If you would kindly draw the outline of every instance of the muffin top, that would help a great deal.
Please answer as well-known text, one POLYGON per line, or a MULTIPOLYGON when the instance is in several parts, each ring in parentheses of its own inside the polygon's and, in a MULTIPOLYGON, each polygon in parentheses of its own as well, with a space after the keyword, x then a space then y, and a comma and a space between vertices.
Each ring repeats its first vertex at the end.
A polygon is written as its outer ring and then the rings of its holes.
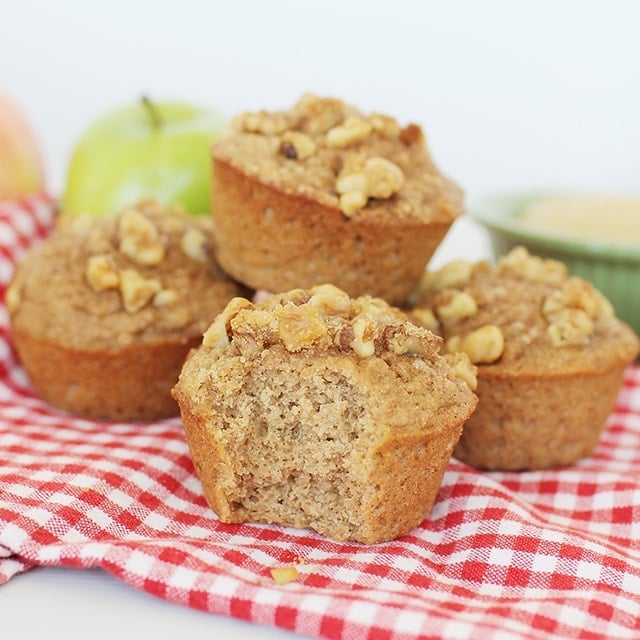
POLYGON ((52 234, 28 254, 18 266, 6 295, 6 301, 14 330, 24 332, 33 338, 52 341, 69 348, 85 350, 117 350, 133 343, 151 343, 167 339, 185 339, 202 333, 231 298, 247 291, 229 279, 217 265, 212 244, 210 219, 189 216, 179 209, 166 209, 155 201, 145 200, 111 216, 100 218, 85 216, 62 218, 52 234))
POLYGON ((414 123, 402 128, 394 118, 376 113, 367 115, 339 100, 306 94, 288 111, 242 113, 232 123, 234 132, 213 144, 213 159, 225 162, 247 175, 288 194, 304 196, 332 208, 337 208, 348 218, 363 218, 375 220, 412 219, 428 222, 450 222, 463 212, 462 192, 456 185, 442 175, 429 155, 421 128, 414 123))
POLYGON ((443 357, 439 354, 442 339, 431 332, 408 321, 407 316, 381 299, 367 296, 352 299, 343 291, 332 285, 326 284, 307 289, 297 289, 281 294, 272 295, 255 304, 244 298, 234 298, 205 332, 201 349, 205 351, 219 352, 248 361, 259 358, 268 349, 279 349, 283 352, 319 356, 324 354, 346 356, 357 361, 372 358, 383 359, 391 368, 399 361, 415 363, 426 362, 429 367, 451 377, 461 380, 471 389, 475 388, 475 370, 464 353, 443 357))
POLYGON ((517 247, 500 259, 494 267, 484 261, 473 264, 463 260, 450 263, 440 270, 426 273, 417 296, 418 301, 409 313, 412 320, 440 334, 445 339, 444 348, 446 352, 465 351, 473 363, 481 366, 481 373, 532 375, 548 372, 575 373, 589 371, 632 361, 638 352, 638 339, 630 328, 615 317, 612 305, 586 280, 570 276, 562 263, 530 255, 524 247, 517 247))

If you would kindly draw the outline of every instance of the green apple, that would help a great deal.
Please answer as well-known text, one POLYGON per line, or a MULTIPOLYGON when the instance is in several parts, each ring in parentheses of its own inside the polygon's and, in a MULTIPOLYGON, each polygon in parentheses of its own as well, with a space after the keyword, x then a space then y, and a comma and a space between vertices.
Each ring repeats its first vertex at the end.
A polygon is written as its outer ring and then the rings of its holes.
POLYGON ((210 148, 213 141, 226 131, 226 119, 214 111, 178 102, 165 102, 153 103, 145 97, 138 103, 118 109, 97 120, 82 137, 73 151, 67 174, 66 185, 61 204, 62 214, 86 213, 98 216, 111 214, 142 198, 152 197, 167 205, 180 204, 190 213, 196 215, 209 213, 211 200, 211 169, 210 148))

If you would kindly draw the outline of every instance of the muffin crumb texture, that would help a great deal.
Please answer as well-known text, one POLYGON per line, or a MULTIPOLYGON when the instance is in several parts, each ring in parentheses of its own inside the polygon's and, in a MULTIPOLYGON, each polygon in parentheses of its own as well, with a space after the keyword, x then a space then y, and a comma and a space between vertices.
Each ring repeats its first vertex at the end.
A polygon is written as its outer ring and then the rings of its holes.
POLYGON ((330 284, 307 290, 294 290, 254 304, 242 299, 233 300, 205 334, 203 344, 191 354, 173 391, 180 407, 191 452, 209 504, 224 522, 260 521, 313 529, 330 537, 370 543, 399 537, 420 523, 432 507, 447 463, 464 422, 475 406, 475 369, 464 355, 440 356, 440 339, 407 321, 405 315, 376 298, 353 298, 330 284))

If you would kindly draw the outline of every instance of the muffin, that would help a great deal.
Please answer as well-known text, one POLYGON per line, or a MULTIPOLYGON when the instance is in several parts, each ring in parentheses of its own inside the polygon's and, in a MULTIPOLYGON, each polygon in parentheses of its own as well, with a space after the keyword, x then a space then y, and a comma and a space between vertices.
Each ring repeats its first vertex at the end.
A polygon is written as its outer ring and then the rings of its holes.
POLYGON ((308 290, 299 289, 269 297, 256 305, 240 298, 233 300, 205 333, 202 345, 189 356, 173 392, 180 406, 188 444, 208 503, 224 523, 254 521, 311 529, 335 539, 374 543, 401 536, 420 523, 432 508, 446 466, 463 424, 475 407, 475 370, 464 355, 439 356, 440 338, 406 321, 406 316, 381 300, 366 296, 354 299, 332 285, 321 285, 308 290))
POLYGON ((18 265, 6 296, 14 342, 20 359, 37 393, 47 402, 69 412, 88 417, 117 420, 150 420, 179 414, 171 392, 188 351, 200 342, 204 331, 232 297, 246 294, 246 289, 229 279, 218 267, 212 248, 210 219, 191 218, 177 210, 165 209, 153 201, 145 201, 107 218, 81 217, 66 219, 18 265))
POLYGON ((475 467, 496 470, 532 470, 569 465, 590 454, 596 445, 622 385, 623 371, 638 353, 638 339, 631 329, 615 317, 611 305, 591 284, 577 277, 569 277, 565 266, 559 262, 532 256, 522 247, 516 247, 493 267, 486 263, 453 262, 438 271, 427 273, 422 285, 421 299, 410 314, 413 320, 442 334, 446 352, 464 351, 478 368, 478 408, 465 426, 453 456, 475 467))
POLYGON ((306 95, 288 111, 244 113, 233 120, 234 132, 213 144, 213 212, 220 264, 228 273, 251 288, 279 292, 331 282, 352 296, 369 295, 382 297, 392 304, 401 304, 418 283, 425 266, 457 216, 463 212, 462 191, 438 171, 427 150, 421 128, 414 123, 402 128, 393 118, 375 113, 367 116, 339 100, 306 95))

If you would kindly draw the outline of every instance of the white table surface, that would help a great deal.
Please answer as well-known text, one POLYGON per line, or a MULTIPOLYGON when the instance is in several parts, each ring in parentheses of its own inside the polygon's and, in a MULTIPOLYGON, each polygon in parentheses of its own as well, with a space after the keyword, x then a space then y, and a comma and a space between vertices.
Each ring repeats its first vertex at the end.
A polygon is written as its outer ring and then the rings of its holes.
MULTIPOLYGON (((101 0, 87 4, 74 0, 23 0, 2 5, 0 12, 0 89, 14 96, 30 119, 42 145, 49 189, 56 195, 62 191, 68 158, 77 139, 91 121, 109 109, 135 100, 143 93, 215 106, 229 114, 248 109, 286 107, 305 91, 342 97, 367 111, 378 110, 424 126, 432 152, 439 165, 474 197, 483 193, 508 188, 544 188, 639 193, 640 105, 640 3, 630 0, 543 0, 515 5, 508 0, 466 0, 369 2, 272 0, 217 3, 193 0, 162 4, 151 0, 101 0)), ((0 636, 14 639, 112 640, 116 638, 174 638, 287 639, 295 635, 175 606, 138 591, 100 571, 57 569, 36 569, 16 577, 0 589, 0 636)), ((486 235, 468 219, 458 221, 433 260, 435 264, 459 257, 474 259, 488 256, 486 235)))
POLYGON ((293 640, 304 637, 275 628, 256 625, 236 619, 214 615, 168 603, 127 585, 101 570, 80 570, 61 568, 38 568, 14 578, 0 590, 0 613, 3 637, 13 640, 123 640, 130 638, 156 640, 175 640, 179 638, 209 638, 213 640, 293 640))

